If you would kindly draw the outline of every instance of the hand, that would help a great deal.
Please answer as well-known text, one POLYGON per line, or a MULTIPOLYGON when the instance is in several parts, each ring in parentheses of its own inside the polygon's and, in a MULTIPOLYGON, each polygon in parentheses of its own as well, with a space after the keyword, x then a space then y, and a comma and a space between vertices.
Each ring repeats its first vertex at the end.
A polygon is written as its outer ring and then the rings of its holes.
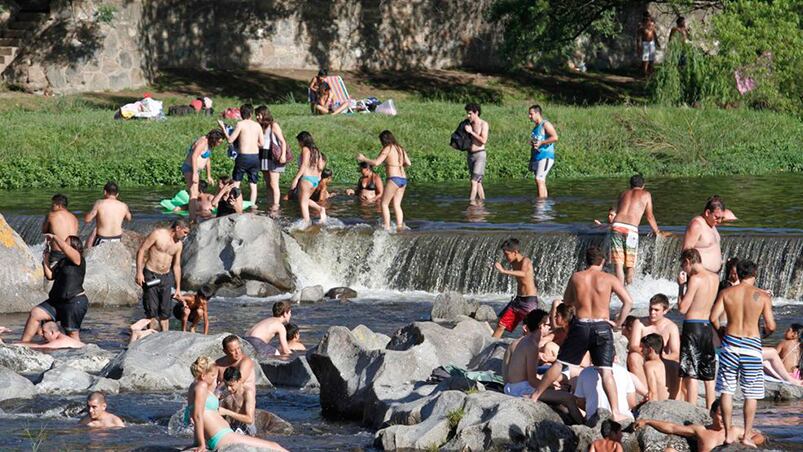
POLYGON ((226 125, 222 120, 218 120, 217 122, 221 129, 225 132, 226 130, 226 125))
POLYGON ((45 233, 43 234, 44 236, 46 241, 55 241, 56 236, 54 234, 50 233, 45 233))
POLYGON ((671 232, 667 231, 659 231, 658 235, 665 238, 670 237, 673 235, 671 232))
POLYGON ((210 177, 208 177, 207 180, 207 182, 210 186, 214 184, 214 179, 210 177))
POLYGON ((685 285, 687 282, 687 275, 685 271, 681 271, 678 276, 677 279, 678 286, 679 285, 685 285))
POLYGON ((495 262, 494 266, 497 271, 502 272, 504 271, 504 269, 500 262, 495 262))
POLYGON ((364 162, 366 159, 365 155, 362 153, 358 153, 357 158, 358 161, 360 162, 364 162))
POLYGON ((180 299, 181 296, 182 298, 182 293, 181 291, 177 289, 174 294, 173 297, 173 298, 180 299))
POLYGON ((602 224, 599 220, 595 219, 593 221, 595 225, 600 226, 598 225, 602 225, 602 224))
POLYGON ((353 189, 346 189, 345 191, 346 195, 351 196, 355 195, 355 190, 353 189))
POLYGON ((9 333, 13 332, 12 330, 6 327, 0 326, 0 334, 9 333))
POLYGON ((647 424, 646 425, 646 420, 638 420, 632 425, 634 425, 634 429, 637 429, 645 427, 647 424))
POLYGON ((532 140, 532 144, 533 148, 539 148, 542 144, 541 140, 532 140))
POLYGON ((142 286, 144 283, 144 275, 141 273, 137 273, 136 277, 135 278, 135 282, 138 286, 142 286))
POLYGON ((470 125, 466 125, 464 128, 465 131, 469 133, 471 133, 473 130, 471 126, 470 125))

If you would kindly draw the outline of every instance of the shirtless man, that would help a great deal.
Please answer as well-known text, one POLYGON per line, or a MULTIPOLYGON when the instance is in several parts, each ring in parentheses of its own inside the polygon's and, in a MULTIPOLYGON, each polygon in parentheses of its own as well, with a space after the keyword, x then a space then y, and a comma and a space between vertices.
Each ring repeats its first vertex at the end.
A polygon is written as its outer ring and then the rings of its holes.
MULTIPOLYGON (((206 192, 209 187, 208 182, 203 180, 198 182, 198 190, 197 197, 192 197, 189 202, 188 207, 190 221, 194 221, 198 219, 209 219, 215 217, 212 211, 217 205, 216 196, 206 192)), ((217 187, 221 188, 220 183, 217 187)))
POLYGON ((697 250, 701 257, 703 266, 710 272, 719 273, 722 265, 722 254, 720 244, 720 235, 716 228, 718 224, 730 220, 726 214, 725 204, 717 194, 708 199, 702 215, 693 218, 690 222, 685 233, 682 248, 684 250, 693 248, 697 250))
MULTIPOLYGON (((78 219, 68 209, 68 200, 66 196, 59 194, 55 194, 51 199, 52 202, 50 211, 46 216, 42 226, 42 234, 54 234, 63 241, 67 241, 69 236, 77 236, 79 228, 78 219)), ((51 268, 60 260, 64 258, 65 256, 58 244, 54 240, 46 241, 46 246, 50 246, 50 250, 48 264, 51 268)))
POLYGON ((96 227, 87 242, 86 247, 88 248, 108 242, 120 242, 122 239, 123 230, 122 226, 124 221, 132 221, 132 215, 127 205, 117 199, 119 192, 116 182, 108 181, 104 187, 104 198, 95 202, 92 209, 84 217, 84 222, 88 224, 94 220, 96 223, 96 227))
POLYGON ((698 380, 704 381, 706 406, 710 408, 715 399, 714 386, 716 363, 716 355, 713 340, 713 330, 708 320, 718 291, 719 283, 717 274, 706 270, 701 261, 700 253, 695 249, 686 249, 681 254, 681 272, 678 277, 678 311, 685 316, 680 344, 680 376, 684 385, 687 402, 696 404, 698 393, 698 380))
POLYGON ((657 294, 650 299, 649 306, 649 317, 634 321, 628 341, 629 341, 627 363, 628 370, 636 375, 643 382, 647 380, 643 370, 644 364, 641 343, 642 338, 653 333, 660 335, 663 340, 661 357, 664 361, 664 365, 666 369, 666 382, 669 389, 669 397, 675 399, 679 392, 678 364, 680 347, 679 330, 676 324, 665 317, 669 309, 669 301, 665 294, 657 294))
POLYGON ((175 297, 181 297, 181 255, 183 248, 182 240, 189 234, 189 228, 186 222, 180 219, 174 221, 169 229, 157 228, 150 233, 140 247, 137 253, 136 266, 136 283, 142 287, 145 317, 153 321, 157 320, 161 331, 167 331, 169 327, 169 322, 172 312, 172 301, 171 290, 175 285, 175 297), (148 259, 145 263, 145 253, 149 254, 148 259))
MULTIPOLYGON (((707 426, 694 424, 684 425, 677 424, 670 422, 648 419, 640 419, 634 424, 634 428, 638 429, 646 427, 651 427, 662 433, 696 439, 697 452, 709 452, 725 443, 726 435, 723 423, 721 404, 717 399, 711 406, 709 413, 713 423, 707 426)), ((758 445, 763 444, 765 438, 755 430, 751 439, 758 445)), ((743 435, 744 430, 738 427, 733 427, 735 435, 743 435)), ((674 452, 674 448, 670 450, 674 452)))
POLYGON ((256 437, 255 414, 256 410, 255 389, 246 383, 237 367, 228 367, 223 373, 223 380, 226 390, 223 394, 220 400, 220 406, 229 411, 225 417, 234 431, 238 430, 247 435, 256 437))
POLYGON ((765 291, 755 287, 757 267, 752 261, 742 260, 736 267, 741 284, 722 290, 717 297, 710 315, 712 326, 721 334, 722 344, 717 375, 716 390, 721 393, 722 412, 726 436, 724 444, 731 444, 739 438, 744 446, 757 447, 751 438, 753 424, 758 400, 764 397, 764 379, 761 341, 773 333, 776 327, 772 309, 772 300, 765 291), (738 385, 744 399, 744 434, 740 439, 732 424, 733 395, 738 385), (719 320, 724 311, 728 324, 721 333, 719 320), (763 336, 759 330, 759 323, 763 315, 764 323, 763 336))
POLYGON ((224 356, 218 359, 215 363, 218 368, 218 376, 217 381, 224 382, 224 372, 230 368, 236 368, 245 378, 244 384, 255 391, 256 378, 255 365, 253 360, 247 356, 242 350, 242 346, 239 338, 234 335, 229 335, 223 339, 222 344, 224 356))
POLYGON ((506 270, 499 261, 495 263, 496 270, 501 274, 515 277, 517 282, 517 295, 505 307, 499 315, 499 319, 497 327, 493 334, 494 338, 500 338, 505 330, 512 332, 530 311, 538 307, 537 290, 535 284, 532 261, 520 253, 520 242, 513 237, 502 242, 501 248, 505 258, 511 266, 512 270, 506 270))
POLYGON ((609 231, 610 251, 610 260, 614 265, 616 274, 620 281, 626 284, 632 284, 638 251, 638 228, 645 213, 652 231, 656 236, 663 235, 659 229, 653 213, 653 206, 651 194, 644 187, 644 178, 640 175, 635 175, 630 178, 630 189, 625 191, 620 195, 615 215, 609 231))
POLYGON ((657 43, 657 32, 654 21, 648 12, 645 12, 641 23, 637 31, 636 42, 637 52, 640 52, 643 72, 645 77, 649 76, 652 72, 655 59, 657 43))
POLYGON ((472 140, 471 147, 467 153, 467 165, 471 181, 470 200, 471 204, 485 200, 484 188, 482 183, 487 161, 487 156, 485 148, 488 139, 489 131, 489 126, 487 122, 480 118, 481 112, 481 108, 479 104, 473 103, 469 103, 465 105, 466 117, 469 122, 465 127, 465 131, 470 135, 472 140))
POLYGON ((626 417, 621 411, 618 403, 617 390, 614 380, 612 369, 615 352, 612 325, 619 329, 632 308, 633 301, 622 283, 615 276, 602 272, 605 261, 601 250, 596 246, 590 246, 586 251, 586 259, 587 269, 572 274, 563 297, 564 303, 575 307, 575 317, 570 325, 567 337, 559 352, 557 360, 546 373, 536 391, 530 397, 537 401, 547 388, 560 378, 564 366, 579 366, 586 352, 590 352, 592 362, 601 375, 603 387, 609 403, 614 420, 621 420, 626 417), (622 302, 622 308, 615 322, 610 322, 610 299, 614 292, 622 302))
POLYGON ((252 344, 259 354, 274 355, 288 355, 293 352, 289 347, 287 341, 286 324, 289 323, 291 316, 291 304, 287 301, 277 301, 272 308, 273 317, 264 319, 252 327, 246 334, 245 340, 252 344), (277 349, 269 344, 274 336, 278 336, 279 342, 279 348, 277 349))
POLYGON ((671 29, 669 37, 670 42, 674 38, 680 39, 682 43, 686 43, 689 38, 689 30, 686 25, 685 19, 683 16, 679 16, 676 20, 676 26, 671 29))
POLYGON ((25 343, 26 346, 35 349, 64 349, 71 348, 73 349, 82 348, 86 345, 79 340, 62 333, 60 326, 54 320, 49 320, 42 325, 41 334, 45 341, 44 343, 25 343))
POLYGON ((654 401, 660 401, 669 399, 669 392, 667 388, 666 369, 662 359, 663 349, 663 339, 658 333, 651 333, 641 338, 640 343, 644 363, 642 374, 646 377, 643 381, 648 388, 647 400, 654 401))
POLYGON ((89 394, 86 402, 88 414, 79 421, 79 424, 92 428, 121 428, 126 426, 122 419, 115 415, 106 411, 107 405, 105 396, 102 392, 96 391, 89 394))
POLYGON ((232 176, 238 188, 243 178, 247 173, 250 189, 250 198, 252 209, 256 209, 257 201, 257 187, 260 170, 260 164, 259 153, 264 144, 264 134, 261 125, 252 119, 254 109, 251 104, 244 104, 239 108, 242 120, 238 122, 233 132, 229 135, 227 128, 222 121, 218 121, 230 145, 237 142, 238 152, 232 176))

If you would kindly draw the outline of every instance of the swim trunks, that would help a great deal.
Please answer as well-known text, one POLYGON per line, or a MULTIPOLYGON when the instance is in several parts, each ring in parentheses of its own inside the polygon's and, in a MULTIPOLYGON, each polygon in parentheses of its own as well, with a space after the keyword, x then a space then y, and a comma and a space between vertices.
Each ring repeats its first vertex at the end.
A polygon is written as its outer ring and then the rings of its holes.
POLYGON ((232 176, 233 181, 241 182, 247 173, 249 183, 257 184, 260 170, 260 160, 258 154, 246 154, 240 153, 235 160, 235 163, 232 176))
POLYGON ((469 151, 467 154, 467 164, 470 177, 472 181, 478 182, 482 182, 484 176, 487 159, 486 151, 484 149, 473 152, 469 151))
POLYGON ((143 270, 144 282, 142 286, 143 294, 143 298, 142 302, 146 318, 150 319, 157 318, 160 320, 169 320, 171 313, 172 297, 171 290, 174 286, 174 278, 172 273, 158 274, 146 268, 143 270), (157 280, 160 281, 149 286, 149 282, 153 282, 157 280))
POLYGON ((66 301, 54 301, 49 299, 36 306, 48 313, 51 319, 59 323, 66 333, 80 331, 81 326, 88 309, 88 298, 82 293, 66 301))
POLYGON ((110 237, 108 237, 97 235, 94 240, 93 243, 93 247, 104 243, 121 242, 122 239, 122 235, 110 237))
POLYGON ((511 396, 518 397, 522 397, 528 395, 530 395, 536 390, 529 384, 527 380, 515 383, 506 383, 504 386, 504 393, 511 396))
POLYGON ((656 50, 655 41, 642 41, 642 61, 645 62, 649 61, 650 63, 655 61, 656 50))
POLYGON ((589 352, 594 366, 600 368, 611 368, 615 354, 613 330, 611 324, 605 319, 575 319, 571 321, 566 339, 561 347, 556 360, 565 365, 580 365, 586 352, 589 352))
POLYGON ((639 236, 637 227, 629 224, 616 222, 611 225, 609 233, 610 239, 610 259, 613 264, 622 264, 626 268, 635 268, 637 257, 639 236))
POLYGON ((537 296, 515 296, 503 309, 499 314, 499 325, 504 326, 507 331, 511 332, 515 330, 518 324, 522 322, 528 313, 538 307, 539 300, 537 296))
POLYGON ((736 390, 738 377, 738 385, 745 399, 762 399, 765 393, 761 338, 755 337, 740 337, 725 335, 722 342, 722 349, 719 356, 720 362, 716 383, 716 391, 721 393, 734 394, 736 390))
POLYGON ((679 373, 680 377, 686 377, 704 381, 711 381, 715 379, 716 371, 716 354, 713 342, 713 330, 708 320, 685 320, 683 326, 680 341, 680 358, 679 362, 680 368, 679 373))
POLYGON ((546 180, 548 174, 554 165, 554 159, 550 158, 545 158, 547 159, 542 159, 531 162, 531 169, 535 174, 535 180, 546 180))
POLYGON ((252 345, 259 355, 266 356, 272 356, 279 355, 279 350, 262 340, 261 338, 252 336, 247 336, 243 338, 243 339, 252 345))
POLYGON ((407 178, 395 176, 391 176, 393 177, 388 177, 388 181, 389 180, 395 184, 398 188, 402 188, 406 186, 407 184, 407 178))

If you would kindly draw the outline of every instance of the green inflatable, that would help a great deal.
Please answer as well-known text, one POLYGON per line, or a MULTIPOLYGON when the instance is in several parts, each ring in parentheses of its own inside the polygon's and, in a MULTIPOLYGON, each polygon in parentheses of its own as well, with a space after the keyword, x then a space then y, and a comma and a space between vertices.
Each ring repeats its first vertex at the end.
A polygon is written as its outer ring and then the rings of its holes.
MULTIPOLYGON (((171 199, 164 199, 160 201, 160 205, 163 209, 162 214, 175 214, 183 216, 189 216, 188 208, 190 197, 186 190, 181 190, 171 199)), ((249 209, 252 205, 250 201, 243 201, 243 210, 249 209)), ((213 209, 211 213, 216 214, 216 209, 213 209)))

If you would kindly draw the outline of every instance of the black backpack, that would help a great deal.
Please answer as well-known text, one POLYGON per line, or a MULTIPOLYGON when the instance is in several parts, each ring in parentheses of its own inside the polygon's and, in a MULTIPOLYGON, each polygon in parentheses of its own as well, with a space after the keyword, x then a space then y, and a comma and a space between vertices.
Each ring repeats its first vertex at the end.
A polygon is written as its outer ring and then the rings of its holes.
POLYGON ((450 146, 457 150, 464 151, 468 151, 471 149, 472 141, 472 137, 465 130, 465 126, 470 124, 468 119, 461 121, 454 133, 451 136, 450 142, 450 146))

